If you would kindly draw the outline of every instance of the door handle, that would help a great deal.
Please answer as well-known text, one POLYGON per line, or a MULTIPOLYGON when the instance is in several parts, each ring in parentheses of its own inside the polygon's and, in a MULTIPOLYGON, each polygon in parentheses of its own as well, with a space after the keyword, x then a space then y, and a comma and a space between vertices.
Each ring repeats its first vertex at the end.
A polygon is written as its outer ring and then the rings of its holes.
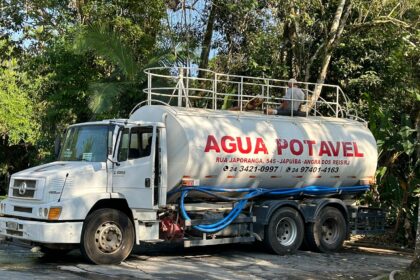
POLYGON ((150 178, 145 178, 145 186, 146 188, 150 188, 150 181, 151 183, 150 178))

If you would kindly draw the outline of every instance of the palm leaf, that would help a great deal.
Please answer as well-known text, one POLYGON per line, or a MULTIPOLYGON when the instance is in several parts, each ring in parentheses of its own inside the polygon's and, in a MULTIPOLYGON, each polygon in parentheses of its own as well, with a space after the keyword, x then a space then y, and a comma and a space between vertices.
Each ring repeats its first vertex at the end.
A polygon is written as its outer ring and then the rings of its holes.
POLYGON ((89 51, 94 51, 99 56, 101 56, 107 59, 111 62, 119 67, 128 80, 133 81, 136 77, 139 70, 135 57, 131 49, 127 47, 120 36, 104 24, 96 24, 82 28, 75 38, 73 46, 76 53, 83 53, 89 51))
POLYGON ((93 83, 89 85, 90 92, 92 93, 89 104, 89 108, 91 109, 94 114, 101 114, 106 112, 112 110, 114 104, 117 104, 116 100, 121 93, 126 89, 127 83, 121 82, 105 82, 103 83, 93 83))

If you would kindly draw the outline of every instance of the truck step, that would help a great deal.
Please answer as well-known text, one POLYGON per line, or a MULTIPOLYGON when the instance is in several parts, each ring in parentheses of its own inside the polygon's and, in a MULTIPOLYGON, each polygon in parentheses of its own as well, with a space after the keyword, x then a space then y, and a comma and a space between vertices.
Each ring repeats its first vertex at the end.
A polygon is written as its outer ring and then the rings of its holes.
POLYGON ((160 220, 138 220, 139 224, 144 224, 148 225, 149 224, 151 225, 157 223, 159 224, 160 222, 160 220))

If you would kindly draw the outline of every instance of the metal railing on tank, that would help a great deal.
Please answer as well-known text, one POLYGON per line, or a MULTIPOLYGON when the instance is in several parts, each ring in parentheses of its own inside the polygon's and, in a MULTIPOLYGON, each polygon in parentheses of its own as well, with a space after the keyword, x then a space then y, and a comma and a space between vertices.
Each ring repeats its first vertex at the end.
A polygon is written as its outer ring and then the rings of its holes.
POLYGON ((143 104, 151 105, 156 103, 189 108, 202 108, 212 110, 228 110, 241 112, 248 111, 260 114, 266 114, 268 109, 278 107, 281 102, 288 101, 291 107, 288 114, 292 116, 320 116, 342 118, 349 118, 364 122, 366 122, 357 116, 357 112, 352 113, 349 100, 340 87, 336 85, 301 82, 292 83, 292 87, 298 87, 305 95, 304 101, 293 98, 285 98, 288 87, 288 80, 275 79, 264 77, 255 77, 218 73, 211 70, 192 67, 156 67, 145 69, 148 79, 148 84, 144 91, 147 95, 147 100, 143 104), (299 108, 293 108, 295 103, 300 103, 299 108))

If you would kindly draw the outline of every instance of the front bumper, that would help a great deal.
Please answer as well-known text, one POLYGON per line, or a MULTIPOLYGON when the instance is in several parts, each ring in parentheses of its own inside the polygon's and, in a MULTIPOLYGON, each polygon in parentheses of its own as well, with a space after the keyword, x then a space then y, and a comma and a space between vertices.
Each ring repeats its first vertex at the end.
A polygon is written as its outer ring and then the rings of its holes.
POLYGON ((33 242, 46 243, 50 244, 54 243, 71 244, 80 243, 83 224, 83 222, 53 222, 31 221, 12 218, 0 217, 0 236, 2 236, 24 240, 33 242))

